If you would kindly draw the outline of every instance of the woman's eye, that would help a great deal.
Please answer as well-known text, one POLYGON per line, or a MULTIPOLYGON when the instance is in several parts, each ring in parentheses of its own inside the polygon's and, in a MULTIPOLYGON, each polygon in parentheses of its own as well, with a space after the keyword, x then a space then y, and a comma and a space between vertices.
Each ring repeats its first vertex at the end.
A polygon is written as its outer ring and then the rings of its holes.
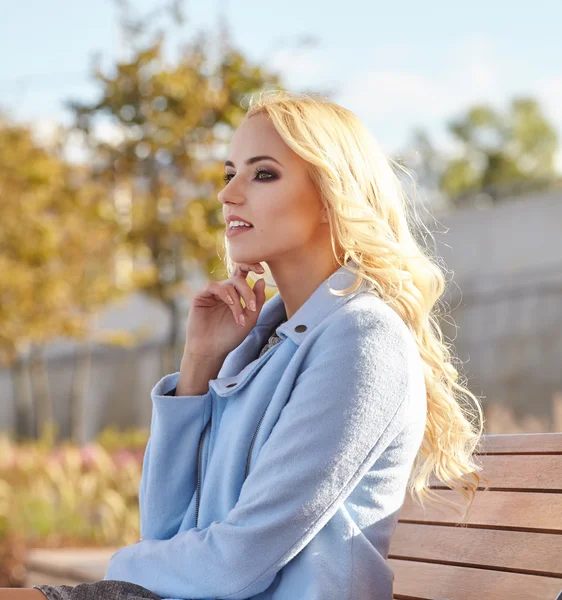
MULTIPOLYGON (((267 180, 276 179, 277 175, 275 173, 265 170, 261 169, 257 169, 254 173, 254 178, 257 180, 263 181, 267 180)), ((226 185, 236 174, 231 173, 225 173, 222 178, 226 185)))
POLYGON ((256 169, 254 177, 259 180, 265 180, 274 179, 276 178, 276 174, 262 169, 256 169), (264 175, 264 177, 261 176, 264 175))

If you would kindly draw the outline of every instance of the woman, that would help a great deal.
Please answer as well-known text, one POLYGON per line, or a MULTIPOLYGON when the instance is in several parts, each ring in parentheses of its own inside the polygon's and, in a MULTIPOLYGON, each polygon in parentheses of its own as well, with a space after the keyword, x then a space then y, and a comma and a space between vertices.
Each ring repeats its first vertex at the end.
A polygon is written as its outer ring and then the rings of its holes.
MULTIPOLYGON (((256 98, 234 136, 225 170, 226 185, 219 195, 227 225, 225 254, 230 279, 207 284, 192 303, 180 372, 165 376, 152 390, 153 414, 140 488, 141 540, 114 553, 103 582, 97 582, 99 597, 271 599, 392 599, 393 574, 385 558, 407 490, 422 502, 429 497, 428 480, 433 471, 443 483, 462 492, 470 505, 480 478, 472 458, 482 432, 482 414, 477 399, 461 385, 436 321, 436 305, 445 288, 443 272, 417 244, 398 177, 362 123, 349 111, 329 101, 278 93, 256 98), (265 263, 280 292, 265 303, 265 268, 265 263), (472 399, 481 427, 473 427, 474 414, 461 407, 462 398, 472 399), (251 271, 259 276, 253 287, 246 281, 251 271)), ((89 586, 65 589, 36 586, 49 598, 84 598, 89 586)))

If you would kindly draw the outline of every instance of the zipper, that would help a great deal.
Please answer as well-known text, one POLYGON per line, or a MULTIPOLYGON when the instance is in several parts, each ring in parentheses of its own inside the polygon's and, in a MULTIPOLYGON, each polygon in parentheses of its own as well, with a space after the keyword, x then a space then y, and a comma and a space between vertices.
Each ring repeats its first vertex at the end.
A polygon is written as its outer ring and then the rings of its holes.
MULTIPOLYGON (((247 478, 249 471, 251 456, 254 444, 258 433, 265 415, 270 404, 273 398, 271 398, 261 416, 253 435, 248 452, 246 462, 244 480, 247 478)), ((263 354, 261 358, 266 355, 272 350, 278 347, 283 340, 271 347, 263 354)))
POLYGON ((262 414, 256 428, 253 436, 251 442, 247 456, 245 470, 244 480, 248 477, 251 455, 256 438, 261 425, 270 403, 272 402, 270 400, 262 414))
POLYGON ((212 414, 207 424, 201 434, 198 447, 198 458, 197 475, 196 494, 195 517, 195 527, 197 527, 200 501, 201 484, 202 458, 202 451, 203 443, 205 435, 211 424, 212 420, 212 414))
MULTIPOLYGON (((202 461, 202 448, 205 435, 207 430, 212 425, 212 414, 206 426, 201 434, 198 447, 198 461, 197 476, 196 495, 195 518, 195 527, 198 527, 198 520, 200 501, 202 461)), ((271 398, 261 416, 253 435, 250 445, 246 461, 244 480, 246 479, 249 472, 250 461, 253 448, 258 433, 272 398, 271 398)), ((267 353, 278 346, 280 344, 275 344, 273 347, 268 349, 267 353)))

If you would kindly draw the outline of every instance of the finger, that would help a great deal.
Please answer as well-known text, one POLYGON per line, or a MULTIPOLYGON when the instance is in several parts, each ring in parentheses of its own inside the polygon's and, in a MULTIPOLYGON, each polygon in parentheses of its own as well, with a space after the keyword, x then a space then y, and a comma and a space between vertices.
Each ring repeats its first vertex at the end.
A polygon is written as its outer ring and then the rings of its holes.
POLYGON ((209 282, 207 285, 207 290, 209 294, 222 301, 229 305, 235 305, 234 295, 227 288, 219 282, 209 282))
POLYGON ((259 263, 238 263, 234 271, 233 276, 237 276, 240 275, 246 277, 251 270, 257 273, 264 273, 265 271, 264 267, 259 263))
POLYGON ((228 283, 220 282, 210 282, 208 285, 209 292, 218 299, 226 303, 230 308, 235 320, 241 324, 240 317, 243 313, 243 309, 237 292, 234 286, 228 283))
POLYGON ((264 278, 259 278, 255 283, 253 287, 253 291, 255 295, 257 303, 257 309, 260 311, 266 299, 265 289, 266 287, 266 282, 264 278))
POLYGON ((241 297, 243 297, 247 308, 252 312, 256 312, 257 308, 257 299, 255 294, 244 276, 240 275, 231 277, 231 281, 241 297))
POLYGON ((228 291, 230 298, 231 296, 234 300, 233 304, 230 307, 233 313, 235 319, 240 325, 244 326, 245 324, 246 314, 241 302, 240 292, 236 286, 230 279, 221 283, 228 291))

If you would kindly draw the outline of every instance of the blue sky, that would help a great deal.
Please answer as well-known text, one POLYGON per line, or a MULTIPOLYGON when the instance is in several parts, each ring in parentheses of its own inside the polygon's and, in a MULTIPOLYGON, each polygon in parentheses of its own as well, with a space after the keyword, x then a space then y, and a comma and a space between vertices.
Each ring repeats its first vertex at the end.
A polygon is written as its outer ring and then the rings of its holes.
MULTIPOLYGON (((473 0, 470 4, 438 0, 432 2, 351 0, 341 3, 287 0, 271 3, 229 0, 193 0, 186 4, 188 23, 174 34, 174 40, 181 43, 200 28, 213 29, 220 9, 227 17, 234 41, 248 55, 282 71, 289 87, 335 89, 334 99, 359 114, 385 149, 393 153, 405 147, 415 126, 427 127, 441 147, 448 146, 445 124, 475 102, 485 101, 502 109, 515 94, 529 94, 539 99, 562 139, 562 3, 556 0, 511 3, 506 0, 473 0), (318 46, 304 50, 291 49, 284 41, 306 33, 318 38, 318 46)), ((119 51, 118 14, 113 1, 80 2, 69 0, 21 0, 16 3, 4 2, 0 24, 0 37, 4 51, 0 55, 0 106, 18 119, 35 121, 42 127, 54 122, 69 122, 70 116, 63 103, 69 99, 94 99, 96 89, 89 81, 89 69, 93 53, 101 53, 103 65, 109 66, 119 51)), ((134 5, 148 10, 161 4, 152 0, 135 0, 134 5)), ((562 152, 557 159, 562 170, 562 152)))

